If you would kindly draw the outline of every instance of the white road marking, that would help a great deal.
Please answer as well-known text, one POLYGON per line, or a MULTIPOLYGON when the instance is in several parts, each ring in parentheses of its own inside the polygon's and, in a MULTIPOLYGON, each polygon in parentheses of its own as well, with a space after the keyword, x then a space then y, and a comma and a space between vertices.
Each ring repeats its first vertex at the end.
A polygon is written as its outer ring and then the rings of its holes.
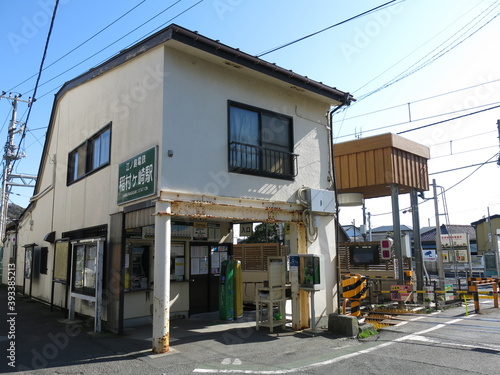
POLYGON ((307 371, 307 370, 336 363, 346 359, 352 358, 360 355, 370 353, 374 351, 394 344, 400 342, 408 340, 422 340, 421 338, 423 334, 451 325, 463 320, 464 319, 456 319, 441 323, 433 327, 387 342, 374 347, 348 354, 328 360, 305 366, 290 369, 278 370, 254 370, 232 369, 208 369, 198 368, 193 370, 194 373, 215 373, 254 374, 273 375, 288 374, 307 371))

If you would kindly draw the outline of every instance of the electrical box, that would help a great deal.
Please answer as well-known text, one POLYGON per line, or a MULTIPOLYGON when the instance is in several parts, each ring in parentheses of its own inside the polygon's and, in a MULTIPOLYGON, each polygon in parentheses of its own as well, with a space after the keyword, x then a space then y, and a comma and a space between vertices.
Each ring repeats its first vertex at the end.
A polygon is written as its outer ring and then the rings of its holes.
POLYGON ((312 213, 325 215, 332 214, 336 213, 335 195, 333 191, 328 190, 314 189, 307 189, 306 192, 307 199, 309 203, 309 209, 312 213))
POLYGON ((388 260, 392 258, 393 241, 391 238, 387 238, 380 241, 381 251, 381 259, 386 260, 388 260))
POLYGON ((299 261, 298 267, 299 269, 299 285, 301 289, 306 290, 320 290, 324 289, 324 279, 325 275, 324 262, 324 258, 322 254, 297 254, 292 257, 298 257, 299 261))

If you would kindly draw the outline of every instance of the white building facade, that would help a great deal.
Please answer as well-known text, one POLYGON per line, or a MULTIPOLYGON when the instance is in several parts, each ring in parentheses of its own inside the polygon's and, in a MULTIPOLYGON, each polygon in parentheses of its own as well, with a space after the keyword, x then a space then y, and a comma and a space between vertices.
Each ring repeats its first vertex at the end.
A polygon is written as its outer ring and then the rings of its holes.
POLYGON ((209 295, 220 260, 231 254, 232 224, 254 222, 290 223, 285 242, 287 253, 324 254, 326 272, 325 289, 315 294, 315 311, 319 317, 337 311, 338 295, 334 214, 312 215, 298 193, 303 189, 334 190, 329 113, 331 108, 349 104, 352 98, 349 94, 306 78, 175 25, 171 25, 88 72, 66 83, 56 95, 32 203, 6 237, 4 263, 15 262, 17 271, 16 285, 24 293, 79 314, 100 317, 108 329, 120 332, 127 323, 153 317, 153 349, 158 352, 168 351, 168 317, 214 310, 214 300, 200 296, 209 295))

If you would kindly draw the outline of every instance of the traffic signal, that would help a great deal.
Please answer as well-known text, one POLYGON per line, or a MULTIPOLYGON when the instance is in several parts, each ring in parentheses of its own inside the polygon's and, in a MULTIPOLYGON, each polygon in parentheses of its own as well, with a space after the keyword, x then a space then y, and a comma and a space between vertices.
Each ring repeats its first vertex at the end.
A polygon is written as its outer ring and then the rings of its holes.
POLYGON ((387 238, 380 241, 381 251, 381 259, 386 260, 387 260, 391 259, 392 255, 393 244, 393 240, 391 238, 387 238))

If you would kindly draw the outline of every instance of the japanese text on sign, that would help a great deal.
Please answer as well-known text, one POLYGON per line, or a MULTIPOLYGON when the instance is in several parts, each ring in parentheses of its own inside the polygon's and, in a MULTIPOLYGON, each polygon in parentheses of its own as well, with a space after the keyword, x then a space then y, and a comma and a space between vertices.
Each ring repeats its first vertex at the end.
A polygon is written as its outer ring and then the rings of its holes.
POLYGON ((155 175, 156 153, 156 147, 148 150, 124 162, 119 165, 118 196, 118 203, 122 203, 139 198, 151 195, 156 192, 155 175))

